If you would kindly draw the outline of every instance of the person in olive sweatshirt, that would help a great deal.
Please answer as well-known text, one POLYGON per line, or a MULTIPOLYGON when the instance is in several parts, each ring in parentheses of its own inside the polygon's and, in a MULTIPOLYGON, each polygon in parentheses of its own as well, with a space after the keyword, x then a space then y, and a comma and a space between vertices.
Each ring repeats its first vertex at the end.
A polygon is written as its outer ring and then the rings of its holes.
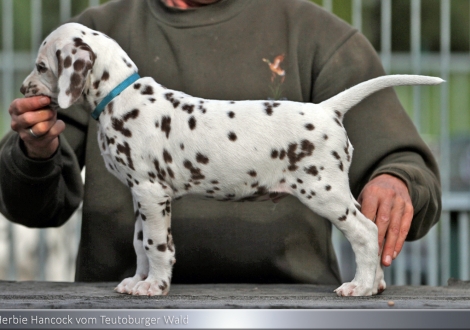
MULTIPOLYGON (((299 0, 164 0, 120 0, 87 10, 73 20, 106 34, 117 41, 137 65, 141 76, 151 76, 160 84, 198 97, 233 100, 260 99, 280 99, 318 103, 360 82, 385 74, 375 51, 363 35, 341 20, 310 2, 299 0)), ((46 96, 14 100, 10 107, 12 130, 0 143, 0 210, 11 221, 30 227, 53 227, 63 225, 83 199, 83 219, 75 280, 80 281, 118 281, 135 273, 135 256, 133 245, 134 215, 130 191, 106 170, 97 145, 97 122, 91 118, 89 109, 77 107, 56 112, 47 107, 50 101, 46 96), (80 171, 86 166, 85 186, 81 181, 80 171)), ((188 197, 173 202, 172 228, 177 248, 173 283, 236 282, 341 284, 341 279, 331 240, 331 223, 313 213, 291 195, 278 202, 225 203, 188 197)), ((382 265, 389 266, 400 251, 405 240, 419 239, 438 221, 441 209, 439 176, 436 162, 402 107, 393 89, 386 89, 371 96, 349 111, 343 122, 355 150, 349 175, 352 192, 362 205, 362 212, 379 226, 379 244, 384 243, 382 265)))

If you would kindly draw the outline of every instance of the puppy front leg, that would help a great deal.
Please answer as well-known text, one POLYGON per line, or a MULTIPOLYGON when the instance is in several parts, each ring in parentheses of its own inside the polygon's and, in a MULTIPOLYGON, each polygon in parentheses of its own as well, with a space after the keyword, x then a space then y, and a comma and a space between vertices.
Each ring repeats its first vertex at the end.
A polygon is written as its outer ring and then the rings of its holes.
POLYGON ((144 194, 138 194, 138 207, 141 219, 142 227, 142 239, 143 247, 149 263, 148 274, 146 279, 138 282, 132 289, 132 294, 137 295, 146 295, 150 296, 157 295, 166 295, 169 291, 172 273, 172 267, 175 262, 175 250, 171 232, 171 198, 167 195, 160 196, 150 195, 147 190, 144 194))
POLYGON ((134 198, 134 209, 136 218, 134 236, 133 243, 137 258, 137 263, 136 274, 132 277, 127 278, 122 281, 114 290, 120 293, 127 293, 132 294, 132 290, 137 283, 144 280, 148 277, 149 267, 149 262, 146 254, 144 248, 143 239, 143 235, 142 220, 138 206, 138 204, 134 198))

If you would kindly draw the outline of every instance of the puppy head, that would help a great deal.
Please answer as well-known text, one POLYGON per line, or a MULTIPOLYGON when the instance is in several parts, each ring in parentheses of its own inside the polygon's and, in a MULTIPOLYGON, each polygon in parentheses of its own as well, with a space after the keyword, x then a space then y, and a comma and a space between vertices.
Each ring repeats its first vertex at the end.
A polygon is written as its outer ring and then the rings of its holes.
POLYGON ((81 37, 80 25, 71 23, 60 27, 49 35, 40 47, 36 61, 36 67, 28 76, 24 81, 20 90, 26 97, 41 95, 49 96, 53 104, 56 103, 61 108, 67 108, 79 100, 85 87, 87 80, 95 61, 96 56, 91 48, 81 37))

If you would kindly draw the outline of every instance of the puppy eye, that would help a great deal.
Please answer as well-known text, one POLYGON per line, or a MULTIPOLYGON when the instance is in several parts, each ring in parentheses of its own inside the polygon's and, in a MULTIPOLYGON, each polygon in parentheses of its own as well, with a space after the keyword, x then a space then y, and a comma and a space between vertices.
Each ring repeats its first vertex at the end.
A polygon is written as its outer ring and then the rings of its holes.
POLYGON ((42 62, 37 64, 36 63, 36 68, 39 73, 43 73, 47 71, 48 70, 44 63, 42 62))

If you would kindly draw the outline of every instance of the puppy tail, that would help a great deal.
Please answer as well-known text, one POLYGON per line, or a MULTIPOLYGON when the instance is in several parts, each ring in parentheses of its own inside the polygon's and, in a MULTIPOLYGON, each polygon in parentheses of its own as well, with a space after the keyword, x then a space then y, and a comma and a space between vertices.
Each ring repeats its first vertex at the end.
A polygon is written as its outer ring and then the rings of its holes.
POLYGON ((326 109, 330 109, 338 114, 341 114, 340 119, 350 109, 368 96, 378 91, 388 87, 407 85, 435 85, 440 84, 445 81, 442 78, 419 75, 385 75, 387 76, 382 76, 366 81, 352 87, 319 104, 326 109))

